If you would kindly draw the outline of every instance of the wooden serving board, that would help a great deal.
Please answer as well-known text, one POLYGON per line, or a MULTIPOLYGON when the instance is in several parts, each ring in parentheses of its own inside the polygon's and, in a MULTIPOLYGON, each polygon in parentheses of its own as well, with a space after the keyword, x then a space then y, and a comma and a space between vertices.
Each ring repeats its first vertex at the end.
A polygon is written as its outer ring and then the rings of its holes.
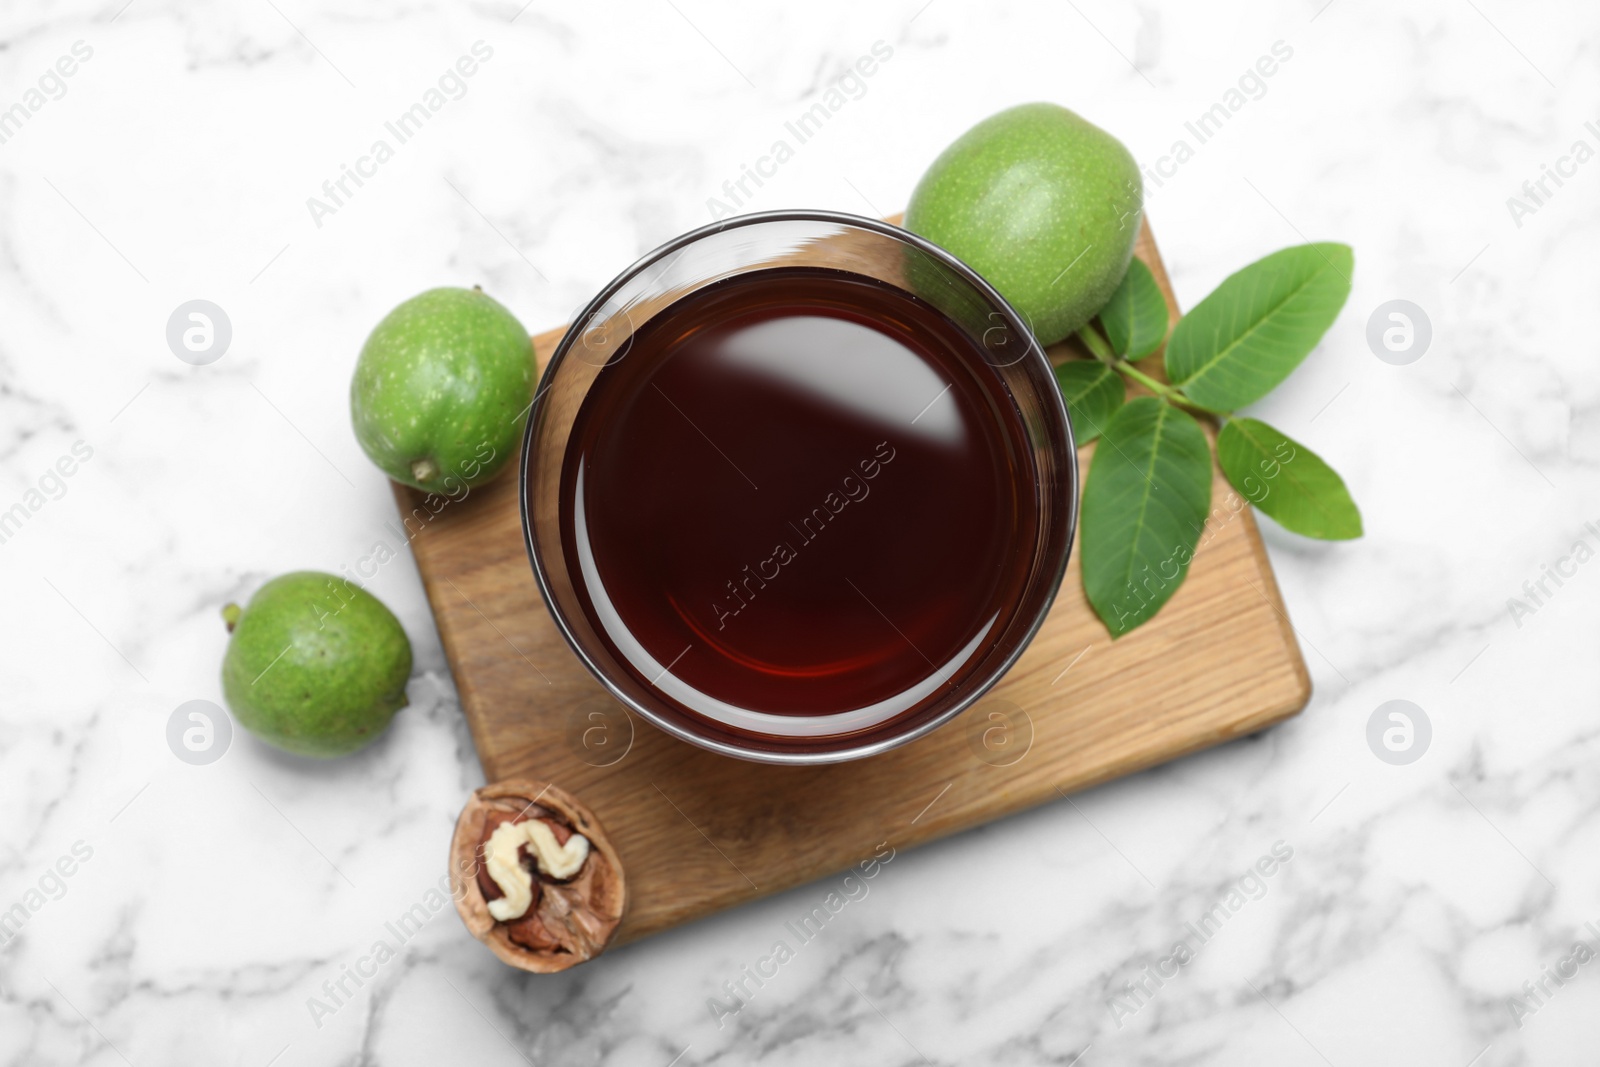
MULTIPOLYGON (((580 797, 599 817, 620 855, 630 887, 629 907, 615 943, 625 943, 843 869, 869 856, 885 840, 897 850, 955 833, 1131 772, 1261 729, 1298 712, 1309 699, 1311 685, 1252 515, 1216 470, 1212 513, 1185 584, 1151 622, 1114 644, 1083 595, 1076 548, 1052 611, 1020 661, 982 702, 926 738, 864 761, 805 768, 754 764, 699 750, 626 713, 590 675, 564 641, 539 595, 525 547, 514 470, 428 518, 411 518, 412 546, 487 780, 526 777, 555 783, 580 797)), ((1136 253, 1150 266, 1176 317, 1176 304, 1153 238, 1145 227, 1136 253)), ((396 485, 402 516, 428 516, 420 494, 396 485)), ((564 331, 558 328, 533 338, 541 363, 552 354, 564 331)), ((1079 451, 1086 472, 1093 445, 1079 451)))

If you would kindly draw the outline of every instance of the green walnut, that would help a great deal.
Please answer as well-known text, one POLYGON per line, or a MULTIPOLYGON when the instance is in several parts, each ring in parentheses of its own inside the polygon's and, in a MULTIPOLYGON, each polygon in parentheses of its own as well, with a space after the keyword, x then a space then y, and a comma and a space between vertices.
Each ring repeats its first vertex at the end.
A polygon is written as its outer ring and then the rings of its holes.
POLYGON ((374 329, 361 350, 351 386, 351 413, 356 437, 371 460, 391 478, 430 493, 453 497, 492 478, 518 450, 533 388, 535 365, 528 332, 508 310, 478 289, 440 288, 424 292, 395 307, 374 329))
POLYGON ((905 227, 948 250, 983 276, 1027 320, 1039 342, 1048 345, 1065 338, 1088 322, 1108 301, 1129 266, 1142 218, 1142 181, 1136 161, 1116 138, 1069 110, 1049 102, 1020 105, 987 118, 963 134, 934 161, 914 191, 905 218, 905 227))
POLYGON ((238 722, 258 738, 293 754, 323 758, 349 755, 375 740, 386 730, 396 712, 407 704, 406 687, 412 664, 412 648, 403 627, 385 604, 345 579, 330 574, 306 571, 281 575, 262 586, 243 609, 229 603, 222 612, 232 634, 224 659, 222 677, 225 699, 238 722))

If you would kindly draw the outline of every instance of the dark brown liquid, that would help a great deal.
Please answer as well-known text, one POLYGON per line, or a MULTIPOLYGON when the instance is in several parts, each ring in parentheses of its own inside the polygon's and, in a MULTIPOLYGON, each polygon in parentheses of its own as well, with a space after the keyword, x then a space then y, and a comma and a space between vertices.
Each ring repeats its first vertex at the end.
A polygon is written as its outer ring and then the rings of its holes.
POLYGON ((679 300, 640 329, 625 352, 602 371, 583 403, 565 459, 562 484, 563 542, 586 611, 615 654, 673 704, 734 731, 808 737, 859 732, 942 698, 968 680, 967 668, 993 646, 1026 579, 1038 519, 1024 429, 997 376, 967 333, 924 301, 864 276, 817 268, 781 268, 735 276, 679 300))

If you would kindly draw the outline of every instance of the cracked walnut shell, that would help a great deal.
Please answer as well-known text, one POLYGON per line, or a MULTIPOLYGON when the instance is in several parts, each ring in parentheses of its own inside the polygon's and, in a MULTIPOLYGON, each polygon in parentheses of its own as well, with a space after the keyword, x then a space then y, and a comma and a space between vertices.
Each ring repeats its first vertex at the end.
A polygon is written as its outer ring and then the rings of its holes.
POLYGON ((593 813, 572 795, 553 785, 515 778, 481 788, 467 802, 457 822, 451 848, 450 873, 456 907, 469 931, 507 964, 534 973, 555 973, 599 955, 614 936, 626 907, 626 887, 619 857, 593 813), (503 825, 536 822, 545 824, 536 836, 565 849, 573 835, 582 835, 590 844, 581 865, 567 878, 553 877, 530 844, 521 844, 515 854, 523 876, 531 882, 531 901, 522 913, 499 921, 489 905, 506 898, 506 891, 489 872, 484 849, 503 825))

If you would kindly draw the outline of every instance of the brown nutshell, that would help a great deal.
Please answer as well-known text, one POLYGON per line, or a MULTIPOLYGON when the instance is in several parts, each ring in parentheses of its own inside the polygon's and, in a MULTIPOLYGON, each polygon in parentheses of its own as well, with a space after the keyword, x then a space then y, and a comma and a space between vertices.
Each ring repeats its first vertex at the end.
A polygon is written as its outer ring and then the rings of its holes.
POLYGON ((481 788, 470 797, 457 822, 451 848, 450 877, 457 910, 470 932, 507 964, 534 973, 555 973, 597 956, 613 938, 626 908, 626 886, 619 857, 593 813, 572 795, 554 785, 515 778, 481 788), (503 822, 521 822, 537 818, 549 824, 560 844, 576 832, 590 841, 589 855, 575 877, 562 882, 545 876, 523 851, 524 866, 533 874, 533 903, 523 917, 503 923, 489 914, 488 902, 503 895, 484 869, 482 847, 495 828, 503 822))

